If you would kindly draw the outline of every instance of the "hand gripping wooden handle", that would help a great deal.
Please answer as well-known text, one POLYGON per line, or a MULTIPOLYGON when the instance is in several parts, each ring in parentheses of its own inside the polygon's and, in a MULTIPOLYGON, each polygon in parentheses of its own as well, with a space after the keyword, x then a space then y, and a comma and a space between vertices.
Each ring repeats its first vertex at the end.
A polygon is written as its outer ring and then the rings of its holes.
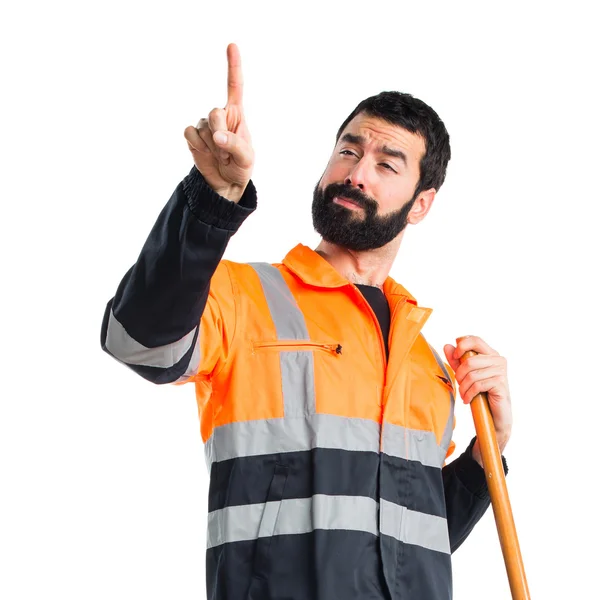
MULTIPOLYGON (((492 506, 508 577, 513 600, 529 600, 530 596, 510 503, 501 457, 497 441, 493 420, 488 403, 487 394, 481 392, 471 401, 471 408, 492 506)), ((462 363, 468 358, 478 353, 469 350, 459 359, 462 363)))

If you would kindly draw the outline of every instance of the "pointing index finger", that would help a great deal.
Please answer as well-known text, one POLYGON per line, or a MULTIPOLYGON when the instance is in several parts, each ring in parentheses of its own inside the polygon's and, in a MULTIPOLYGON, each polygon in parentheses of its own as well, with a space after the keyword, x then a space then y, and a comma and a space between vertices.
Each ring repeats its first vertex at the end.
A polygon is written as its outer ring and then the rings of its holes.
POLYGON ((242 105, 243 79, 241 65, 241 57, 237 45, 232 43, 228 45, 227 49, 228 71, 227 88, 228 86, 228 96, 227 105, 242 105))

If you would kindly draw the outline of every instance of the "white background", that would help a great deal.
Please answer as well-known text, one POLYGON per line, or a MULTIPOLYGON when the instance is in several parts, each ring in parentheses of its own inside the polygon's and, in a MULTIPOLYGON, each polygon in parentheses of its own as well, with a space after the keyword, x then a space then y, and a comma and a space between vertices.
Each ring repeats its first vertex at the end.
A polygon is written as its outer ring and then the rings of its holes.
MULTIPOLYGON (((598 36, 591 2, 362 2, 287 3, 109 0, 94 2, 20 2, 0 16, 2 61, 1 160, 3 318, 0 435, 0 597, 4 599, 188 599, 204 597, 204 559, 207 480, 193 388, 153 387, 101 352, 99 340, 103 308, 138 253, 160 209, 192 165, 182 131, 226 100, 226 43, 236 41, 241 49, 246 83, 245 103, 257 157, 254 177, 259 193, 259 208, 232 241, 226 255, 229 259, 278 261, 296 242, 317 245, 310 218, 311 191, 325 167, 339 125, 361 99, 387 89, 407 90, 433 106, 449 128, 453 155, 446 180, 426 221, 409 230, 392 274, 425 305, 435 309, 423 332, 439 351, 458 336, 476 333, 508 358, 516 427, 506 453, 511 468, 508 483, 532 598, 600 598, 597 581, 599 527, 596 467, 598 420, 598 136, 598 36)), ((453 559, 456 599, 508 599, 509 591, 491 509, 453 559)), ((457 404, 456 450, 462 451, 474 433, 470 410, 457 404)))

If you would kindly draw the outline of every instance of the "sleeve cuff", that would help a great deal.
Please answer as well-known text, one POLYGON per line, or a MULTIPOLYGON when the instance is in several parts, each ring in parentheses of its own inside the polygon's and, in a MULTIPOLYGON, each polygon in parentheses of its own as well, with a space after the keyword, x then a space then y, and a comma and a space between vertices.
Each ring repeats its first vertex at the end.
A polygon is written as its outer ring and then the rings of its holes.
POLYGON ((183 188, 190 210, 195 217, 204 223, 235 233, 247 217, 257 208, 257 193, 253 182, 249 181, 240 201, 236 203, 225 198, 216 193, 207 183, 195 165, 183 181, 183 188))
MULTIPOLYGON (((472 450, 477 438, 475 436, 463 454, 456 459, 456 475, 463 485, 474 495, 482 499, 489 498, 489 493, 484 470, 472 456, 472 450)), ((505 456, 501 456, 505 477, 508 472, 508 468, 505 456)))

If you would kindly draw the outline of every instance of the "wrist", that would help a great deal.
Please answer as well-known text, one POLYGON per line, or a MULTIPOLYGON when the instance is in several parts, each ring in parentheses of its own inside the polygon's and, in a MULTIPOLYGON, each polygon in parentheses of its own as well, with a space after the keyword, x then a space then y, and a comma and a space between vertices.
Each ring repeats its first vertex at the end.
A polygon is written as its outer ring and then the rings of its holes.
MULTIPOLYGON (((488 484, 485 469, 481 463, 482 462, 477 437, 474 437, 465 451, 458 459, 450 464, 456 464, 456 473, 463 484, 476 496, 480 498, 489 498, 488 484), (463 455, 467 460, 463 461, 463 455), (475 466, 476 462, 478 466, 475 466)), ((506 476, 508 472, 508 464, 503 454, 501 457, 504 474, 506 476)))
POLYGON ((233 184, 226 187, 215 189, 214 191, 225 199, 238 203, 242 197, 247 186, 247 182, 246 184, 240 185, 233 184))
MULTIPOLYGON (((496 432, 496 438, 498 445, 499 450, 501 455, 502 455, 510 437, 510 431, 506 431, 496 432)), ((472 458, 483 468, 484 467, 478 438, 476 439, 473 446, 472 445, 471 454, 472 458)))
POLYGON ((479 445, 479 440, 476 440, 474 444, 471 449, 471 457, 479 464, 481 468, 484 468, 483 463, 483 461, 479 445))
POLYGON ((496 437, 499 449, 501 454, 502 454, 509 440, 511 433, 511 426, 496 431, 496 437))

